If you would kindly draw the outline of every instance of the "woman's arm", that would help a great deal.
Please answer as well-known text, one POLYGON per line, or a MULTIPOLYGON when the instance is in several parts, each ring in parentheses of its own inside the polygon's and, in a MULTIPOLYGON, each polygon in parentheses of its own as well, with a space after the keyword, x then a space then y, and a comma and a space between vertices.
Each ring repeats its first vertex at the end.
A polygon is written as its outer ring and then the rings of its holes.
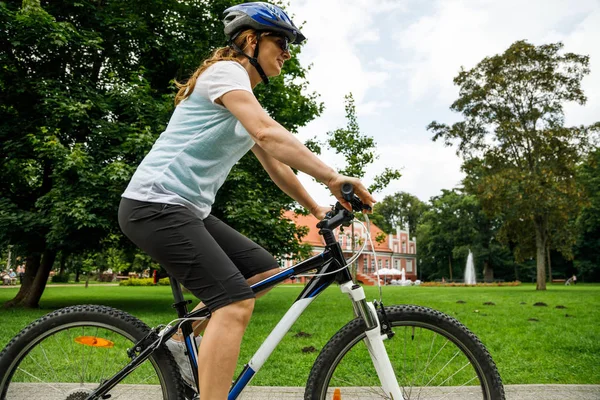
POLYGON ((329 208, 325 207, 320 207, 309 194, 306 190, 290 167, 272 157, 263 149, 260 146, 256 145, 251 149, 273 181, 281 190, 311 212, 317 219, 322 219, 329 208))
POLYGON ((250 134, 255 142, 271 156, 291 167, 311 175, 325 184, 337 174, 334 170, 326 165, 307 148, 295 137, 266 113, 252 93, 241 90, 236 90, 224 94, 221 98, 224 105, 242 124, 250 134))
POLYGON ((308 174, 327 185, 332 193, 346 208, 351 209, 350 205, 341 197, 341 187, 343 183, 348 182, 354 185, 356 195, 366 204, 372 206, 375 201, 360 180, 340 175, 334 170, 325 164, 295 137, 282 126, 271 118, 262 108, 252 93, 241 90, 233 90, 221 96, 222 103, 242 124, 253 138, 257 145, 273 158, 285 164, 308 174))

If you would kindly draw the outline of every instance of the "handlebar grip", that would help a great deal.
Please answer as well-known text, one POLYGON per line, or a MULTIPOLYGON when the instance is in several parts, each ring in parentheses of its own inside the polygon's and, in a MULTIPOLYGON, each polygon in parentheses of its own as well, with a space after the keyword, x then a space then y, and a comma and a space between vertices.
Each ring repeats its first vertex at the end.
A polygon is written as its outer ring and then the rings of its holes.
POLYGON ((342 197, 347 201, 350 202, 352 201, 354 197, 354 193, 353 186, 351 183, 344 183, 341 188, 342 197))

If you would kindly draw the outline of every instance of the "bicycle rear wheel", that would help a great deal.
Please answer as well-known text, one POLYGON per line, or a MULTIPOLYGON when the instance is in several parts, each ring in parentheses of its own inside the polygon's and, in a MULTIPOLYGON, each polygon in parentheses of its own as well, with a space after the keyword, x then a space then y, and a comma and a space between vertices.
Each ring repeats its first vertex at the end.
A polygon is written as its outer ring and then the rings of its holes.
MULTIPOLYGON (((65 308, 51 313, 30 324, 14 338, 0 354, 0 399, 21 400, 43 399, 52 400, 84 400, 103 381, 111 377, 131 361, 126 351, 150 332, 148 326, 136 318, 124 312, 104 306, 85 305, 65 308)), ((109 392, 111 400, 117 399, 146 400, 160 399, 177 400, 184 398, 179 371, 170 353, 162 345, 144 362, 109 392)))
MULTIPOLYGON (((395 336, 384 343, 405 400, 410 399, 466 399, 504 400, 504 392, 500 376, 490 355, 478 338, 457 320, 437 311, 419 306, 404 305, 386 307, 386 313, 395 336)), ((305 393, 305 400, 343 399, 350 400, 391 399, 383 391, 366 346, 362 340, 366 338, 364 321, 358 317, 335 334, 322 350, 310 373, 305 393)))

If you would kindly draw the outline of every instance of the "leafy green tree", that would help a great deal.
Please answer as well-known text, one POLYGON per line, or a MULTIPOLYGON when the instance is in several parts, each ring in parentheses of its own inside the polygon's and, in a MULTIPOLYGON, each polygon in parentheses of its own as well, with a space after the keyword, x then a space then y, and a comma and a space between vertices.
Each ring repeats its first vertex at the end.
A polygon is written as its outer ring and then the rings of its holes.
POLYGON ((458 141, 458 153, 464 157, 465 187, 469 192, 477 194, 483 207, 490 215, 502 217, 501 237, 517 244, 517 254, 524 258, 535 255, 537 262, 537 290, 544 290, 546 286, 546 258, 552 227, 563 229, 564 237, 571 237, 564 230, 581 205, 581 191, 575 181, 575 168, 581 156, 589 146, 590 138, 600 130, 600 122, 591 126, 564 127, 563 103, 571 101, 584 105, 586 98, 581 88, 581 80, 589 71, 589 57, 571 53, 561 54, 562 43, 535 46, 523 41, 516 41, 503 54, 485 58, 471 70, 461 70, 453 82, 460 87, 459 97, 451 106, 452 110, 463 114, 464 120, 450 126, 433 121, 427 128, 435 133, 434 140, 444 139, 448 146, 458 141))
POLYGON ((445 277, 452 279, 462 279, 464 268, 469 250, 473 252, 477 271, 482 272, 483 280, 490 281, 494 280, 494 269, 499 266, 504 277, 507 273, 506 269, 512 266, 510 252, 496 240, 495 236, 499 225, 497 221, 488 219, 475 195, 465 194, 456 190, 443 190, 442 195, 431 198, 429 209, 424 212, 417 230, 417 238, 419 263, 426 279, 438 279, 445 277))
MULTIPOLYGON (((376 144, 373 138, 365 135, 361 134, 357 120, 355 103, 351 93, 345 96, 345 108, 348 125, 344 128, 340 128, 328 133, 327 146, 345 157, 347 165, 338 171, 342 174, 359 178, 363 178, 366 172, 366 167, 379 157, 375 152, 376 144)), ((392 181, 401 177, 401 173, 396 169, 387 167, 385 170, 374 178, 374 182, 369 187, 369 191, 373 193, 383 189, 392 181)))
POLYGON ((427 209, 427 204, 423 202, 416 197, 406 192, 399 192, 384 198, 374 206, 374 214, 372 219, 374 223, 384 231, 393 234, 395 227, 403 227, 408 223, 410 237, 416 236, 416 230, 422 215, 427 209))
POLYGON ((581 167, 579 174, 579 179, 587 192, 589 200, 588 204, 583 208, 577 219, 578 236, 575 248, 575 265, 580 278, 592 281, 600 281, 600 149, 597 149, 589 155, 586 161, 581 167))
MULTIPOLYGON (((26 276, 17 296, 6 304, 37 307, 55 258, 106 252, 115 245, 104 240, 110 234, 120 235, 122 247, 132 246, 120 233, 116 217, 120 196, 134 171, 165 126, 173 110, 174 78, 185 79, 213 49, 226 43, 220 20, 223 10, 237 1, 209 0, 111 0, 95 2, 8 1, 0 3, 0 152, 0 248, 12 244, 14 252, 26 257, 26 276)), ((228 182, 219 206, 225 220, 243 232, 258 232, 252 236, 276 254, 294 247, 298 232, 292 223, 279 218, 283 209, 295 207, 293 202, 275 189, 251 157, 239 165, 228 182), (259 181, 263 192, 251 190, 259 181)), ((317 115, 323 107, 315 102, 316 95, 302 95, 306 86, 305 71, 296 60, 298 49, 286 64, 283 75, 257 93, 264 107, 280 122, 293 131, 317 115)))

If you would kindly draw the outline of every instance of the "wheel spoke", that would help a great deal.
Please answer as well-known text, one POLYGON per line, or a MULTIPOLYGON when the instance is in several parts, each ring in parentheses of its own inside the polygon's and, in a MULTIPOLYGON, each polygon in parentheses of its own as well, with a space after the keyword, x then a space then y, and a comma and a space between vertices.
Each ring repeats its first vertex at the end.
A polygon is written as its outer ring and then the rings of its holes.
MULTIPOLYGON (((389 308, 388 319, 396 335, 393 339, 385 342, 386 349, 396 375, 403 400, 418 400, 463 398, 468 399, 487 399, 484 393, 491 395, 495 399, 504 399, 502 384, 494 364, 483 345, 462 325, 452 318, 435 311, 417 306, 396 306, 389 308), (477 371, 488 371, 481 374, 477 371)), ((341 385, 348 388, 343 389, 342 397, 347 400, 363 400, 375 395, 379 398, 389 398, 382 388, 370 356, 369 348, 361 345, 364 341, 364 323, 358 319, 344 327, 328 342, 319 356, 309 379, 307 395, 322 400, 330 399, 330 390, 341 385), (363 391, 362 396, 356 391, 363 391)))
POLYGON ((47 354, 42 345, 41 343, 40 345, 40 349, 42 352, 49 366, 52 370, 53 372, 57 382, 59 381, 59 377, 53 366, 53 365, 48 358, 47 354))
POLYGON ((34 379, 45 385, 50 387, 56 391, 62 394, 64 394, 64 392, 58 388, 54 386, 48 382, 44 381, 40 379, 36 376, 23 369, 19 367, 18 369, 19 371, 24 373, 34 379))
MULTIPOLYGON (((5 349, 11 356, 10 371, 5 371, 11 379, 7 386, 6 398, 14 400, 30 400, 40 398, 63 400, 84 398, 106 379, 124 367, 131 361, 125 351, 149 333, 142 322, 120 311, 101 306, 78 306, 58 310, 30 324, 5 349)), ((183 398, 183 387, 176 383, 176 367, 169 356, 161 349, 157 349, 145 361, 114 386, 109 393, 120 400, 139 400, 183 398)))

